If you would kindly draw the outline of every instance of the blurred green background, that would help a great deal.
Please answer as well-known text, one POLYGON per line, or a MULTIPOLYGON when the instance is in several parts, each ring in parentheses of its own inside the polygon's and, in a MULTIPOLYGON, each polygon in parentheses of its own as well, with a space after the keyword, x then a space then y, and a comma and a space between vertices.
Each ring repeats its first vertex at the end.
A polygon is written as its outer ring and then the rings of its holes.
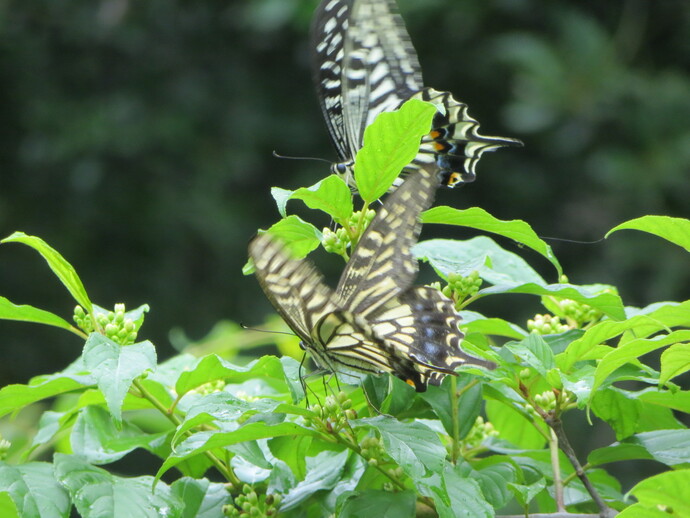
MULTIPOLYGON (((141 335, 155 342, 162 358, 175 354, 169 335, 174 328, 198 340, 223 318, 259 326, 271 309, 253 278, 241 276, 249 237, 279 219, 268 188, 309 186, 327 174, 328 166, 320 162, 276 159, 271 153, 335 159, 310 81, 308 27, 317 0, 149 0, 142 2, 123 0, 6 0, 0 3, 0 235, 19 230, 42 237, 75 265, 95 302, 108 307, 119 300, 131 307, 147 302, 153 307, 141 335)), ((690 217, 690 5, 687 0, 597 2, 517 0, 399 0, 399 4, 420 57, 427 84, 467 102, 485 134, 521 138, 526 147, 489 154, 480 162, 477 181, 459 190, 439 193, 438 203, 459 207, 480 206, 501 219, 526 219, 541 236, 595 242, 617 223, 648 213, 690 217)), ((551 243, 574 284, 615 283, 628 305, 690 298, 690 270, 686 253, 641 233, 623 232, 599 244, 551 243)), ((32 375, 60 370, 80 353, 81 341, 58 330, 0 321, 0 384, 25 381, 32 375)), ((73 302, 35 252, 18 245, 0 246, 0 295, 71 317, 73 302)), ((525 318, 540 309, 535 298, 526 309, 516 297, 495 310, 507 319, 525 318)), ((503 241, 534 264, 555 282, 553 272, 540 258, 503 241)), ((469 236, 460 230, 425 229, 426 235, 469 236)), ((326 271, 337 275, 337 262, 326 271)))

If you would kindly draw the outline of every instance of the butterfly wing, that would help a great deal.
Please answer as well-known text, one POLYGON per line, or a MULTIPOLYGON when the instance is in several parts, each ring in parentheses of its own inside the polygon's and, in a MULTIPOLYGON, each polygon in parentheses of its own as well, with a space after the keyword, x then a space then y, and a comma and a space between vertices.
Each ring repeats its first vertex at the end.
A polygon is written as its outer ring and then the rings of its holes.
POLYGON ((311 26, 312 76, 317 92, 317 97, 333 144, 341 161, 353 160, 354 156, 352 149, 354 143, 349 140, 346 130, 344 118, 344 110, 348 109, 343 104, 343 89, 342 78, 346 36, 349 26, 349 20, 354 0, 323 0, 317 8, 313 17, 311 26))
POLYGON ((418 263, 411 251, 421 232, 420 213, 431 206, 438 184, 435 165, 423 168, 406 178, 400 187, 389 195, 360 239, 345 268, 336 289, 338 305, 354 314, 365 317, 389 299, 410 287, 418 270, 418 263))
POLYGON ((273 306, 288 325, 300 338, 306 347, 313 343, 311 332, 317 322, 325 315, 337 309, 333 301, 334 297, 332 290, 325 284, 323 277, 310 262, 304 259, 294 259, 280 242, 267 232, 256 236, 249 244, 249 255, 254 262, 257 278, 265 294, 273 306))
POLYGON ((423 86, 421 71, 417 56, 394 0, 323 0, 318 6, 313 18, 311 30, 312 74, 321 108, 332 140, 341 161, 350 165, 362 144, 364 130, 379 113, 395 109, 423 86))
POLYGON ((493 151, 501 147, 522 146, 522 142, 516 139, 503 137, 486 136, 479 134, 479 122, 468 114, 468 105, 454 99, 450 93, 437 91, 431 88, 425 88, 411 97, 432 103, 439 108, 432 122, 432 131, 422 138, 419 153, 406 170, 415 170, 423 164, 434 163, 439 167, 442 183, 451 188, 460 183, 471 183, 476 177, 476 166, 483 153, 493 151))
POLYGON ((447 374, 453 374, 456 367, 466 363, 491 368, 495 367, 493 363, 467 354, 460 347, 464 335, 458 329, 461 319, 454 307, 453 302, 436 289, 425 286, 409 289, 396 298, 390 300, 369 317, 372 335, 384 344, 383 348, 399 359, 397 363, 404 365, 405 358, 409 364, 396 373, 400 377, 420 391, 425 391, 427 384, 438 385, 447 374))

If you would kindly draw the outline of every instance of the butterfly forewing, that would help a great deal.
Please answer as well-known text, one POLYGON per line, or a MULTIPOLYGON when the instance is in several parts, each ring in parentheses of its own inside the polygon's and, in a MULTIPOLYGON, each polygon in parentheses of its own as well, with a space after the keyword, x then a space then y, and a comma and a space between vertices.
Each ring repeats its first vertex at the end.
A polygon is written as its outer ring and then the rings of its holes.
POLYGON ((430 166, 421 169, 407 178, 405 182, 387 198, 370 224, 363 234, 342 275, 336 291, 337 303, 355 314, 365 316, 390 298, 411 286, 418 270, 418 264, 412 253, 411 249, 417 241, 421 230, 420 213, 430 207, 433 202, 438 183, 435 167, 430 166))
POLYGON ((311 333, 317 322, 325 315, 336 309, 333 292, 325 283, 322 276, 309 261, 294 259, 279 241, 267 233, 255 237, 249 244, 249 254, 255 265, 256 275, 263 290, 270 302, 292 330, 296 333, 305 344, 312 343, 311 333))

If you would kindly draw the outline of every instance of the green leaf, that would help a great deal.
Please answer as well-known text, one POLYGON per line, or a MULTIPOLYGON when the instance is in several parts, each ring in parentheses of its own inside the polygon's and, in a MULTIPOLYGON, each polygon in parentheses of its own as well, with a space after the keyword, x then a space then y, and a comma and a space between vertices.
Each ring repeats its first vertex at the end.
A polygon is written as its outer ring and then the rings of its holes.
POLYGON ((90 336, 85 345, 82 357, 86 367, 96 379, 99 388, 103 393, 112 416, 117 423, 121 423, 121 410, 124 399, 131 386, 133 381, 147 371, 155 369, 157 360, 155 348, 151 342, 147 341, 125 346, 120 345, 99 334, 94 333, 90 336))
POLYGON ((475 480, 463 477, 455 471, 450 466, 446 466, 443 472, 441 483, 431 483, 426 486, 426 493, 434 499, 439 518, 493 518, 495 514, 494 510, 483 497, 480 486, 475 480))
POLYGON ((421 218, 423 223, 435 223, 462 226, 490 232, 509 238, 539 253, 553 264, 557 271, 559 277, 563 274, 562 269, 550 246, 540 239, 526 222, 519 220, 502 221, 497 219, 482 209, 477 207, 461 210, 446 206, 439 206, 430 209, 423 213, 421 218))
POLYGON ((533 332, 529 336, 520 342, 509 342, 504 346, 519 358, 532 367, 544 377, 546 378, 549 370, 553 369, 555 365, 553 352, 544 339, 539 335, 533 332))
POLYGON ((17 507, 11 497, 10 493, 2 491, 0 491, 0 516, 3 516, 5 518, 22 518, 18 511, 17 507))
POLYGON ((639 445, 646 449, 653 458, 658 461, 669 466, 676 466, 690 463, 690 430, 686 429, 678 429, 674 430, 662 430, 640 433, 630 438, 628 442, 639 445))
POLYGON ((482 289, 478 292, 479 297, 494 294, 515 293, 557 297, 570 299, 590 306, 602 312, 610 318, 614 320, 621 320, 625 318, 625 311, 621 299, 617 294, 606 292, 602 292, 595 288, 565 284, 540 285, 531 284, 513 285, 499 285, 488 288, 482 289))
POLYGON ((660 348, 680 342, 690 341, 690 330, 674 331, 667 335, 662 335, 654 337, 650 339, 642 339, 632 340, 621 345, 604 356, 599 363, 595 372, 594 383, 592 389, 592 394, 595 394, 597 389, 606 379, 611 374, 620 367, 630 362, 637 362, 639 357, 660 348))
POLYGON ((527 283, 546 284, 542 277, 536 272, 519 256, 502 248, 491 239, 483 235, 466 241, 443 239, 436 239, 420 242, 413 247, 412 252, 419 259, 428 261, 437 272, 445 279, 451 274, 466 276, 474 271, 478 272, 482 279, 492 284, 527 283))
POLYGON ((41 400, 94 385, 96 381, 94 377, 88 374, 78 374, 66 371, 48 376, 40 376, 32 379, 28 385, 10 385, 3 387, 0 391, 0 417, 20 410, 26 406, 41 400))
POLYGON ((165 461, 157 473, 156 478, 160 478, 166 471, 185 460, 208 451, 247 441, 290 435, 315 435, 314 431, 289 422, 270 422, 256 421, 245 424, 236 430, 229 432, 206 431, 197 433, 184 440, 165 461))
POLYGON ((301 199, 309 208, 323 211, 331 216, 340 226, 344 225, 353 213, 352 193, 343 179, 335 175, 330 175, 320 182, 310 187, 297 189, 294 193, 291 194, 290 199, 301 199))
POLYGON ((666 384, 669 380, 690 370, 690 344, 686 343, 673 345, 662 353, 661 358, 661 369, 659 381, 660 386, 666 384))
POLYGON ((587 463, 594 467, 609 463, 630 460, 651 460, 654 458, 644 447, 639 444, 623 441, 606 447, 595 449, 587 456, 587 463))
MULTIPOLYGON (((482 459, 473 466, 469 471, 469 476, 478 482, 483 496, 495 509, 499 509, 505 506, 511 498, 511 493, 507 485, 517 480, 518 476, 518 467, 512 462, 508 461, 509 457, 493 456, 488 458, 482 459)), ((456 471, 463 471, 464 474, 466 464, 459 464, 456 471)))
POLYGON ((639 338, 643 338, 660 330, 678 326, 690 326, 690 301, 686 301, 680 304, 676 303, 666 303, 649 308, 621 322, 609 321, 603 321, 588 329, 580 339, 573 341, 564 353, 558 359, 560 367, 565 371, 569 371, 576 362, 588 359, 601 359, 600 355, 592 355, 600 344, 629 330, 634 330, 634 335, 639 338))
POLYGON ((57 453, 54 462, 57 479, 68 491, 73 502, 82 518, 99 518, 103 517, 116 518, 158 518, 162 516, 177 518, 181 516, 185 503, 172 494, 168 486, 160 482, 153 490, 154 479, 149 476, 126 478, 115 476, 102 469, 90 465, 77 456, 61 454, 57 453))
MULTIPOLYGON (((651 509, 656 509, 664 512, 663 516, 680 518, 690 516, 690 469, 665 472, 642 481, 631 489, 629 493, 636 497, 640 506, 651 509)), ((631 518, 644 515, 633 513, 628 515, 631 518)))
POLYGON ((470 311, 461 311, 460 314, 462 318, 461 328, 466 334, 479 333, 485 335, 502 336, 515 339, 520 340, 526 337, 528 333, 517 325, 505 320, 498 318, 487 318, 478 313, 470 311))
MULTIPOLYGON (((499 437, 509 442, 518 447, 525 449, 538 449, 543 448, 546 442, 545 436, 536 429, 534 424, 522 414, 513 408, 494 400, 488 400, 486 406, 486 411, 488 419, 499 432, 499 437)), ((545 431, 545 426, 539 425, 545 431)))
POLYGON ((136 448, 152 449, 151 443, 167 435, 167 432, 151 435, 145 433, 133 424, 125 422, 119 429, 115 427, 109 414, 102 408, 93 406, 82 409, 73 427, 70 439, 73 453, 79 456, 91 464, 108 464, 120 459, 136 448))
POLYGON ((686 391, 668 390, 666 391, 655 388, 649 388, 637 393, 637 397, 644 402, 647 403, 656 405, 690 414, 690 392, 686 391))
POLYGON ((330 490, 336 487, 340 480, 350 453, 348 449, 340 452, 328 451, 322 451, 314 457, 307 457, 306 462, 307 472, 305 478, 289 491, 282 500, 281 505, 281 512, 287 511, 294 508, 304 502, 316 492, 324 490, 330 490))
POLYGON ((294 191, 289 190, 277 187, 271 187, 271 194, 275 201, 280 214, 282 218, 286 218, 286 205, 294 191))
POLYGON ((360 518, 364 516, 380 518, 402 518, 416 516, 415 507, 416 497, 413 491, 393 492, 378 490, 366 490, 349 495, 337 516, 340 518, 360 518))
POLYGON ((455 402, 457 406, 457 419, 459 427, 459 439, 465 437, 472 427, 480 413, 482 406, 482 388, 479 383, 466 389, 476 378, 470 375, 461 373, 456 380, 456 391, 461 393, 460 397, 452 399, 446 384, 453 380, 448 379, 441 388, 431 386, 426 392, 419 394, 431 407, 440 420, 447 434, 452 437, 454 432, 452 403, 455 402))
POLYGON ((546 488, 546 482, 543 476, 533 483, 524 485, 511 482, 508 482, 507 486, 512 492, 518 502, 522 507, 526 507, 542 490, 546 488))
POLYGON ((361 419, 351 422, 354 429, 365 427, 377 429, 379 433, 386 451, 405 472, 414 480, 421 480, 428 470, 434 472, 440 472, 446 456, 446 451, 437 434, 427 426, 419 422, 402 422, 388 416, 377 416, 379 417, 361 419))
MULTIPOLYGON (((9 494, 19 516, 37 518, 66 518, 70 516, 71 505, 66 491, 60 486, 55 478, 51 464, 43 462, 34 462, 13 466, 0 462, 0 491, 9 494)), ((5 500, 5 507, 13 508, 11 504, 5 500)), ((0 516, 12 516, 3 512, 0 516)), ((0 511, 4 511, 1 505, 0 511)))
POLYGON ((354 170, 355 179, 360 196, 367 203, 371 203, 381 197, 390 187, 403 168, 411 162, 418 152, 421 138, 430 132, 432 120, 437 110, 433 105, 412 98, 404 103, 399 110, 381 113, 365 130, 362 147, 356 155, 354 170))
POLYGON ((283 363, 276 356, 264 356, 250 363, 246 366, 238 366, 224 360, 215 354, 211 354, 198 359, 195 364, 180 374, 175 386, 177 394, 182 395, 207 383, 222 379, 227 383, 239 383, 256 378, 260 378, 262 382, 276 391, 283 392, 287 391, 287 383, 283 363))
POLYGON ((48 325, 72 331, 76 330, 71 324, 55 314, 39 309, 29 305, 16 305, 12 303, 4 297, 0 297, 0 319, 9 320, 30 322, 48 325))
POLYGON ((614 431, 618 440, 621 440, 634 434, 636 430, 636 425, 642 406, 641 402, 633 398, 627 397, 626 393, 613 387, 608 388, 594 392, 591 402, 592 409, 597 416, 608 423, 614 431))
POLYGON ((230 503, 230 496, 228 491, 224 484, 211 482, 205 479, 195 479, 188 477, 184 477, 175 481, 170 487, 172 496, 184 503, 184 511, 179 518, 219 518, 222 506, 230 503))
POLYGON ((648 215, 628 221, 616 226, 607 233, 605 237, 607 238, 614 232, 625 229, 633 229, 653 234, 681 247, 690 253, 690 220, 665 216, 658 216, 648 215))
POLYGON ((22 232, 16 232, 1 241, 0 243, 18 242, 34 248, 46 261, 51 269, 67 289, 75 300, 90 314, 92 310, 92 304, 80 279, 72 265, 65 260, 60 254, 41 239, 37 237, 28 235, 22 232))

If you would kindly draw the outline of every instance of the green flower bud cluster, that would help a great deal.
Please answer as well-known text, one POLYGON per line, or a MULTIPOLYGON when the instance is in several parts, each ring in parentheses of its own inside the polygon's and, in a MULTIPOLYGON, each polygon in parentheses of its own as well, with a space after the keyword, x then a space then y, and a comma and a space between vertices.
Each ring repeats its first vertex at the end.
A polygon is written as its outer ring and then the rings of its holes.
POLYGON ((546 412, 551 412, 558 409, 563 409, 567 407, 572 400, 572 394, 566 390, 548 390, 540 394, 536 394, 533 399, 536 404, 546 412))
POLYGON ((222 391, 226 384, 223 380, 215 380, 201 385, 192 390, 188 391, 191 393, 194 393, 202 395, 207 395, 218 392, 222 391))
POLYGON ((385 453, 380 441, 376 436, 368 436, 361 440, 360 444, 360 455, 372 466, 379 466, 384 460, 384 455, 385 453))
POLYGON ((8 453, 11 446, 11 442, 5 439, 0 435, 0 460, 3 460, 7 458, 8 453))
POLYGON ((352 228, 357 228, 360 224, 360 220, 365 219, 362 223, 362 229, 364 229, 370 224, 374 217, 376 213, 373 209, 366 209, 368 210, 364 213, 361 211, 354 212, 350 217, 348 221, 348 225, 352 228))
POLYGON ((317 415, 313 417, 305 417, 305 424, 329 433, 337 433, 347 426, 349 419, 355 419, 357 415, 356 411, 351 408, 352 402, 346 394, 342 391, 335 396, 330 396, 326 397, 325 403, 322 407, 319 403, 309 408, 317 415))
POLYGON ((485 422, 481 416, 478 416, 473 426, 463 441, 464 444, 467 449, 474 448, 482 444, 487 439, 491 437, 497 437, 499 434, 491 422, 485 422))
POLYGON ((585 304, 580 303, 569 299, 564 299, 559 302, 559 307, 564 317, 577 323, 577 327, 581 327, 587 323, 597 321, 602 318, 603 313, 597 309, 585 304))
POLYGON ((77 305, 74 309, 73 315, 73 319, 79 328, 87 334, 91 334, 94 330, 92 321, 90 317, 80 305, 77 305))
POLYGON ((345 229, 343 228, 339 228, 335 231, 333 231, 328 228, 324 228, 323 231, 322 245, 327 252, 345 256, 347 252, 347 249, 350 245, 350 238, 345 229))
POLYGON ((442 289, 442 293, 456 302, 456 309, 459 309, 460 304, 465 300, 477 294, 483 282, 477 271, 474 271, 466 276, 452 273, 448 275, 447 282, 447 286, 442 289))
POLYGON ((281 500, 280 495, 274 494, 257 494, 255 489, 247 484, 242 487, 242 493, 234 498, 234 505, 224 506, 223 511, 224 515, 228 517, 255 517, 259 518, 276 516, 281 500))
POLYGON ((98 323, 106 336, 115 342, 121 345, 129 345, 135 343, 137 336, 137 330, 135 322, 130 319, 125 317, 125 304, 115 304, 114 311, 110 311, 105 314, 99 314, 96 318, 98 323))
POLYGON ((561 323, 559 317, 548 314, 536 314, 533 319, 528 320, 527 325, 529 331, 534 332, 540 335, 558 334, 566 331, 571 328, 566 324, 561 323))

